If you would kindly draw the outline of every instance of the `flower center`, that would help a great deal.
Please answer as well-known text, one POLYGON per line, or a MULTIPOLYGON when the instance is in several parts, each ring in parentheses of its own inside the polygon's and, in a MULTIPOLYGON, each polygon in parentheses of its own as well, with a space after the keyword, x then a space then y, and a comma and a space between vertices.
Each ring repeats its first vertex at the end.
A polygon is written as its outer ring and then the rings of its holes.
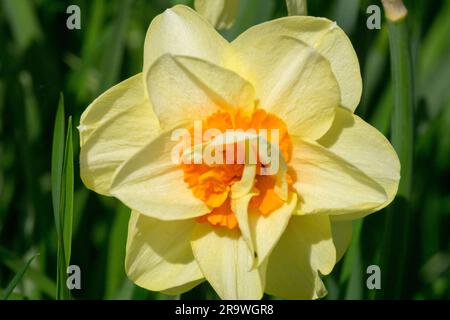
MULTIPOLYGON (((226 161, 226 163, 181 163, 184 174, 184 180, 190 187, 195 197, 201 199, 207 206, 211 208, 211 212, 198 218, 198 222, 208 222, 212 225, 233 228, 237 227, 237 220, 231 208, 231 188, 233 184, 241 180, 245 164, 238 161, 237 157, 239 145, 234 144, 233 163, 226 161)), ((194 127, 190 129, 192 144, 206 143, 212 140, 215 136, 206 133, 213 129, 217 134, 233 131, 255 132, 259 135, 262 130, 266 135, 267 143, 276 144, 286 162, 290 160, 292 145, 285 123, 275 115, 267 112, 262 109, 258 109, 249 115, 239 111, 234 113, 221 111, 215 113, 202 121, 201 130, 201 141, 198 140, 194 127), (272 133, 276 131, 276 135, 272 133)), ((284 202, 275 191, 276 175, 263 174, 262 169, 264 165, 258 157, 256 164, 257 171, 252 191, 256 194, 250 201, 248 209, 262 215, 268 215, 283 205, 284 202)), ((293 184, 290 176, 286 174, 288 185, 293 184)), ((228 148, 220 151, 225 153, 228 148)))

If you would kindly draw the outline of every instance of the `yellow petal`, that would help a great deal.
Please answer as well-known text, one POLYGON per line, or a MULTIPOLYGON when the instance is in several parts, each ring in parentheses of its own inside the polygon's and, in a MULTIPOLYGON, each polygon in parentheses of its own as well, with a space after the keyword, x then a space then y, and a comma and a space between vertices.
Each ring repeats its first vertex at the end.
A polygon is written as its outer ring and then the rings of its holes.
POLYGON ((238 13, 239 5, 239 0, 195 0, 194 4, 195 10, 209 21, 215 28, 220 29, 229 29, 233 24, 235 20, 238 13))
POLYGON ((252 192, 254 181, 256 174, 256 165, 250 164, 246 164, 244 168, 241 180, 233 184, 231 188, 231 207, 237 219, 242 238, 244 239, 250 251, 250 256, 252 257, 249 261, 248 269, 250 269, 253 265, 254 260, 253 258, 255 252, 249 224, 249 220, 248 205, 251 199, 256 193, 252 192))
POLYGON ((234 199, 238 199, 248 194, 251 190, 254 184, 254 180, 256 175, 256 164, 246 164, 244 167, 241 180, 235 183, 231 186, 231 198, 234 199))
POLYGON ((282 206, 268 215, 264 216, 256 213, 250 213, 249 222, 251 233, 257 257, 257 264, 258 266, 265 262, 269 256, 285 230, 291 217, 291 216, 295 209, 297 204, 297 196, 295 193, 291 193, 287 202, 282 206))
POLYGON ((357 214, 353 214, 338 217, 344 219, 355 219, 381 209, 388 205, 394 198, 397 192, 400 176, 400 163, 397 154, 390 143, 380 132, 357 116, 340 107, 337 111, 335 120, 329 132, 323 137, 318 142, 329 150, 348 162, 363 172, 372 179, 382 186, 387 196, 386 200, 368 211, 357 214))
POLYGON ((319 52, 302 41, 290 36, 271 34, 267 35, 256 33, 253 38, 240 37, 232 43, 237 52, 239 65, 228 65, 235 70, 254 85, 260 107, 282 118, 286 123, 290 134, 309 138, 315 140, 324 134, 330 127, 333 121, 335 110, 340 101, 339 87, 328 62, 319 52))
MULTIPOLYGON (((295 210, 297 202, 297 194, 291 193, 287 202, 278 209, 266 216, 255 213, 249 212, 248 207, 249 202, 256 193, 248 193, 243 196, 234 198, 232 192, 232 207, 237 219, 242 236, 248 247, 255 259, 251 259, 251 266, 259 266, 264 262, 279 239, 287 224, 291 215, 295 210)), ((238 184, 244 180, 244 176, 243 178, 238 184)))
POLYGON ((336 260, 339 261, 343 256, 347 250, 351 242, 352 236, 352 232, 353 228, 352 225, 352 221, 337 221, 331 217, 331 228, 332 232, 333 240, 336 250, 336 260))
POLYGON ((126 271, 129 278, 138 285, 152 291, 157 291, 168 290, 171 294, 180 293, 188 290, 203 280, 203 276, 194 258, 190 244, 190 240, 193 229, 197 223, 195 220, 171 221, 163 221, 145 216, 133 211, 129 223, 125 265, 126 271))
POLYGON ((200 58, 215 64, 221 65, 226 51, 229 44, 211 25, 207 20, 188 7, 182 5, 178 5, 166 10, 163 13, 154 18, 149 27, 146 36, 144 46, 144 63, 143 72, 145 74, 151 65, 160 57, 165 54, 182 55, 200 58))
POLYGON ((292 136, 294 146, 293 155, 290 163, 296 174, 296 179, 294 186, 299 196, 299 214, 319 213, 336 215, 340 215, 363 212, 376 208, 386 201, 387 197, 383 189, 379 184, 353 165, 322 146, 314 142, 308 142, 292 136))
POLYGON ((172 153, 175 147, 180 142, 172 141, 171 138, 172 131, 169 131, 162 134, 149 143, 120 167, 115 176, 112 184, 110 193, 129 207, 145 215, 163 220, 169 220, 186 219, 202 215, 208 213, 210 210, 204 203, 193 195, 192 191, 184 181, 184 174, 179 165, 173 160, 172 153))
POLYGON ((222 299, 261 299, 264 292, 265 264, 257 269, 248 270, 249 261, 252 259, 251 252, 237 229, 215 228, 208 224, 198 224, 194 230, 193 237, 191 243, 194 255, 206 279, 222 299))
POLYGON ((350 110, 354 111, 360 100, 362 89, 362 83, 358 59, 353 47, 350 41, 342 29, 337 26, 335 22, 327 20, 329 19, 306 16, 292 16, 274 20, 254 26, 239 36, 232 44, 241 47, 248 47, 255 46, 255 51, 257 51, 256 45, 263 39, 267 39, 269 35, 291 36, 303 41, 316 50, 329 61, 332 70, 339 84, 341 100, 341 105, 350 110))
POLYGON ((255 265, 255 254, 254 241, 251 233, 249 219, 249 215, 248 206, 251 199, 256 193, 250 193, 246 195, 237 199, 232 199, 231 208, 235 215, 238 222, 240 232, 243 239, 246 243, 250 252, 250 257, 248 265, 243 267, 250 269, 255 265))
POLYGON ((141 73, 114 86, 91 103, 81 116, 79 128, 81 149, 80 154, 80 172, 82 180, 88 188, 105 195, 109 195, 109 189, 116 169, 153 138, 159 130, 158 122, 146 97, 141 73))
POLYGON ((187 292, 191 290, 206 280, 202 279, 201 279, 199 280, 193 281, 180 286, 179 286, 164 290, 161 290, 160 292, 167 295, 179 295, 183 293, 187 292))
POLYGON ((147 84, 148 94, 162 128, 172 127, 180 123, 189 123, 193 125, 192 121, 201 119, 219 110, 226 110, 230 111, 236 108, 253 109, 254 89, 250 84, 235 73, 200 59, 176 56, 164 55, 153 64, 147 75, 147 84))
POLYGON ((313 297, 313 299, 319 299, 325 297, 328 293, 328 292, 320 277, 318 276, 316 277, 315 286, 315 293, 313 297))
POLYGON ((335 263, 336 254, 331 235, 329 218, 327 216, 313 215, 308 216, 293 216, 278 243, 269 258, 266 275, 266 292, 273 295, 283 298, 292 299, 310 299, 319 297, 323 295, 323 287, 321 290, 321 282, 317 271, 326 274, 330 273, 335 263))

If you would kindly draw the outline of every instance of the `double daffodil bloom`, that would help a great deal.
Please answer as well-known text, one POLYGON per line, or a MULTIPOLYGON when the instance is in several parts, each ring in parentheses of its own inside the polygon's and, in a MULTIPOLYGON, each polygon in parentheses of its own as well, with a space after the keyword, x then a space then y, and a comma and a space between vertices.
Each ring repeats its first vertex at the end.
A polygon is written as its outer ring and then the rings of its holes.
MULTIPOLYGON (((143 71, 113 87, 96 99, 83 113, 79 126, 81 143, 80 163, 82 180, 87 187, 103 195, 116 197, 132 209, 128 233, 125 268, 129 278, 142 287, 171 294, 182 293, 207 280, 222 299, 260 299, 265 292, 279 297, 308 299, 321 297, 327 292, 319 276, 329 274, 348 246, 351 236, 351 221, 381 209, 391 202, 397 191, 400 167, 396 153, 385 137, 353 113, 360 100, 362 85, 357 57, 348 38, 336 24, 324 18, 295 16, 278 19, 252 27, 230 43, 220 36, 205 19, 186 6, 176 6, 154 18, 145 38, 143 71), (176 144, 171 135, 176 127, 192 131, 193 121, 202 121, 203 128, 228 129, 278 129, 280 139, 266 141, 279 149, 279 170, 273 175, 262 175, 260 165, 232 164, 215 165, 174 163, 171 154, 176 144)), ((212 138, 205 143, 219 143, 212 138)))

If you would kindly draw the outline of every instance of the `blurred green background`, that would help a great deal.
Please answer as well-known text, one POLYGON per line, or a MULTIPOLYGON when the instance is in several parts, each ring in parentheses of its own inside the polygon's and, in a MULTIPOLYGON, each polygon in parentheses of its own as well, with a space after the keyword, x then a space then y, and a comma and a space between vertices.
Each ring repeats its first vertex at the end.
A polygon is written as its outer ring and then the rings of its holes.
MULTIPOLYGON (((144 37, 149 24, 155 15, 177 3, 192 5, 192 1, 148 0, 73 0, 0 0, 0 295, 32 255, 40 254, 32 263, 10 297, 14 299, 55 299, 56 288, 57 240, 52 205, 50 173, 53 129, 60 91, 64 94, 66 114, 73 116, 74 128, 78 125, 80 114, 94 98, 111 86, 141 71, 144 37), (68 30, 66 26, 66 7, 76 3, 81 9, 81 30, 68 30)), ((326 299, 450 299, 450 293, 450 59, 450 1, 404 1, 409 11, 407 20, 412 54, 414 93, 414 127, 412 193, 407 205, 394 205, 355 223, 352 244, 345 257, 325 280, 329 293, 326 299), (368 290, 366 286, 366 267, 374 264, 381 265, 382 290, 368 290)), ((114 199, 96 195, 85 188, 79 179, 78 164, 78 133, 74 129, 75 183, 71 264, 79 265, 82 272, 82 289, 71 291, 75 299, 156 299, 177 298, 141 289, 128 280, 124 272, 124 256, 129 211, 114 199)), ((388 34, 383 14, 381 30, 369 30, 366 26, 368 5, 381 3, 374 0, 313 0, 308 3, 308 15, 327 17, 336 21, 348 34, 359 57, 364 85, 363 96, 357 113, 389 137, 394 100, 392 88, 388 34)), ((283 0, 242 0, 237 21, 231 29, 221 33, 230 40, 252 25, 288 14, 283 0)), ((180 298, 218 298, 208 284, 202 284, 180 298)))

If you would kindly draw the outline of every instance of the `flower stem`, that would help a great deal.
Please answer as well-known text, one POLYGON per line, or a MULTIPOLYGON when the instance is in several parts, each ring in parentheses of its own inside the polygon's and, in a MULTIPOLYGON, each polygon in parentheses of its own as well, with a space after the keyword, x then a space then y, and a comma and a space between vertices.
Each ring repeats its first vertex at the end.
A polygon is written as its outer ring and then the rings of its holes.
POLYGON ((401 165, 401 178, 397 197, 387 211, 381 263, 382 276, 382 287, 377 296, 383 298, 401 298, 407 271, 408 249, 408 242, 411 225, 411 212, 409 202, 411 196, 412 182, 413 148, 413 130, 414 82, 407 22, 407 11, 401 0, 382 0, 387 20, 390 46, 392 80, 394 100, 391 125, 391 141, 399 157, 401 165))

